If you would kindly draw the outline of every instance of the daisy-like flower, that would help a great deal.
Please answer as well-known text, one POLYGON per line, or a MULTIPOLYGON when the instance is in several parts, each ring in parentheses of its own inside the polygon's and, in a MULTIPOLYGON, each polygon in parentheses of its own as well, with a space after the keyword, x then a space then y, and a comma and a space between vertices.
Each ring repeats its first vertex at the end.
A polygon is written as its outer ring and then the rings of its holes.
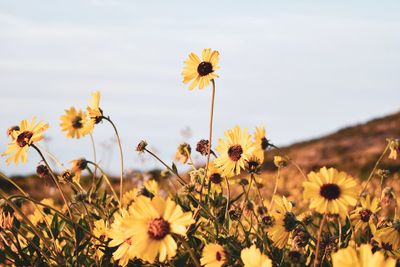
POLYGON ((339 172, 337 169, 322 167, 319 172, 312 172, 308 174, 308 181, 303 182, 304 190, 303 194, 304 198, 310 200, 310 208, 315 210, 320 213, 337 214, 343 218, 347 215, 348 207, 356 204, 357 193, 356 189, 357 185, 354 179, 344 172, 339 172))
POLYGON ((351 214, 350 217, 354 225, 355 230, 359 230, 364 231, 368 226, 371 230, 372 234, 374 234, 376 230, 377 217, 376 212, 380 211, 379 210, 379 199, 375 198, 371 199, 369 195, 368 195, 364 198, 365 197, 360 198, 361 207, 356 208, 351 214))
POLYGON ((0 229, 7 230, 7 229, 11 229, 13 225, 14 215, 12 212, 6 211, 5 210, 1 208, 0 211, 0 229))
POLYGON ((92 99, 87 109, 89 116, 94 124, 96 124, 100 123, 102 119, 103 113, 102 109, 100 107, 100 99, 101 95, 99 91, 96 91, 92 93, 92 99))
POLYGON ((27 160, 27 152, 30 145, 43 139, 43 132, 48 129, 49 125, 41 121, 36 124, 36 118, 33 118, 31 123, 28 122, 28 120, 22 120, 19 127, 19 130, 14 130, 11 132, 12 142, 8 144, 7 149, 1 156, 9 156, 6 160, 6 164, 9 165, 13 161, 17 165, 21 161, 26 164, 27 160))
POLYGON ((122 197, 121 204, 123 208, 128 208, 134 202, 138 195, 138 193, 139 193, 137 188, 134 188, 129 191, 125 192, 123 196, 122 197))
POLYGON ((130 232, 126 231, 126 226, 124 222, 128 216, 128 212, 122 208, 119 213, 114 214, 114 220, 108 232, 108 236, 111 240, 108 246, 113 247, 118 246, 118 248, 113 254, 114 260, 118 261, 118 266, 126 266, 129 262, 129 260, 135 258, 136 255, 135 250, 132 244, 133 236, 130 232))
POLYGON ((182 73, 183 77, 183 83, 187 83, 191 81, 189 88, 191 90, 195 88, 198 84, 199 89, 203 89, 204 87, 208 86, 211 80, 219 76, 214 72, 219 68, 218 64, 219 56, 219 51, 213 51, 210 47, 202 50, 202 60, 194 53, 190 53, 188 59, 184 62, 185 66, 182 73))
POLYGON ((268 232, 275 246, 281 249, 284 248, 288 241, 291 233, 296 227, 298 223, 298 221, 292 211, 292 203, 284 197, 280 198, 276 198, 274 203, 275 209, 271 214, 274 219, 274 225, 270 228, 268 232))
POLYGON ((222 175, 220 171, 215 165, 213 161, 210 161, 207 172, 207 176, 211 183, 211 191, 214 192, 221 192, 225 184, 224 180, 224 176, 222 175))
POLYGON ((75 138, 79 139, 79 138, 84 136, 91 132, 92 128, 89 118, 87 116, 86 112, 85 112, 81 110, 77 110, 73 107, 70 108, 65 110, 65 114, 60 117, 60 124, 61 130, 65 132, 65 135, 69 138, 75 138))
MULTIPOLYGON (((103 219, 101 219, 94 222, 93 235, 103 241, 107 241, 108 239, 108 234, 109 228, 108 230, 107 222, 103 219)), ((101 242, 99 240, 95 239, 94 238, 94 243, 97 247, 96 250, 95 255, 99 260, 103 255, 104 254, 103 251, 97 246, 101 245, 101 242)))
POLYGON ((241 251, 241 259, 244 265, 244 267, 272 267, 272 262, 266 255, 262 254, 260 250, 255 246, 257 245, 253 245, 249 248, 246 248, 241 251))
POLYGON ((392 246, 393 250, 396 250, 400 248, 400 219, 395 219, 390 226, 377 230, 376 235, 377 237, 381 242, 390 244, 392 246))
POLYGON ((237 126, 225 132, 225 139, 220 139, 216 150, 220 153, 219 157, 214 160, 215 164, 222 173, 225 176, 229 178, 235 175, 239 175, 241 170, 245 168, 246 161, 248 161, 253 154, 255 146, 251 139, 252 139, 247 129, 241 129, 240 126, 237 126))
POLYGON ((256 148, 254 153, 255 153, 258 158, 262 161, 264 161, 264 152, 268 147, 268 141, 266 138, 266 132, 264 127, 256 127, 256 129, 254 135, 254 141, 256 148))
POLYGON ((153 263, 157 255, 159 255, 159 261, 162 262, 173 257, 176 253, 177 245, 172 236, 174 234, 185 236, 187 227, 195 222, 192 217, 192 212, 183 212, 180 206, 176 205, 171 199, 164 200, 163 198, 156 196, 151 199, 141 196, 139 196, 130 208, 130 216, 125 219, 122 226, 126 234, 133 236, 132 244, 137 257, 148 262, 153 263))
POLYGON ((207 267, 220 267, 225 264, 226 260, 226 254, 224 249, 221 245, 217 244, 207 244, 204 248, 202 253, 202 257, 200 260, 201 265, 207 267))
POLYGON ((383 267, 394 267, 396 263, 395 259, 389 258, 386 261, 384 254, 378 251, 379 252, 372 253, 371 246, 368 244, 364 244, 360 246, 359 251, 350 246, 346 248, 341 249, 337 252, 332 254, 332 259, 333 267, 374 267, 378 266, 383 267))

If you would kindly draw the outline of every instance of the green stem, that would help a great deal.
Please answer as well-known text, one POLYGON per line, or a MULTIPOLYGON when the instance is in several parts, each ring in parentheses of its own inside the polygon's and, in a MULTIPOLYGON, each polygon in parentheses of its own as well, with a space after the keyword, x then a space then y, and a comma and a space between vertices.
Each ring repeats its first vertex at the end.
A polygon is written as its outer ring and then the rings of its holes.
POLYGON ((193 250, 188 243, 183 237, 176 235, 175 235, 182 243, 182 244, 187 251, 188 251, 191 258, 196 267, 201 267, 200 263, 199 263, 197 258, 194 253, 193 250))

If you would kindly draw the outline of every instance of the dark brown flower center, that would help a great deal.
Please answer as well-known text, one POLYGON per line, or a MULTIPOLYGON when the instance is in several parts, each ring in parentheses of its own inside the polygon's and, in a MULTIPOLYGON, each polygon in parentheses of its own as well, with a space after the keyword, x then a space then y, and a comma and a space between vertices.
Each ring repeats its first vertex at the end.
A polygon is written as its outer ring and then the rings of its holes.
POLYGON ((268 139, 267 141, 266 137, 263 137, 261 140, 261 147, 264 151, 267 147, 268 149, 269 144, 268 139))
POLYGON ((148 234, 150 238, 155 240, 159 240, 163 239, 166 235, 170 233, 170 224, 162 218, 158 218, 150 221, 148 225, 148 234))
POLYGON ((295 229, 295 228, 298 223, 298 222, 295 216, 292 212, 287 212, 285 215, 284 220, 283 218, 284 227, 286 230, 286 231, 290 232, 295 229))
POLYGON ((320 189, 320 195, 325 198, 329 200, 333 200, 339 198, 341 192, 340 187, 336 184, 330 183, 328 184, 323 184, 320 189))
POLYGON ((81 129, 83 126, 82 121, 82 117, 80 116, 76 116, 72 121, 72 127, 75 129, 81 129))
POLYGON ((383 242, 382 241, 381 245, 384 250, 388 251, 392 251, 393 247, 392 249, 392 244, 383 242))
POLYGON ((221 261, 222 260, 222 256, 220 252, 218 250, 216 253, 216 259, 217 261, 221 261))
POLYGON ((240 159, 243 152, 241 145, 236 144, 238 145, 232 145, 228 150, 228 155, 232 161, 238 161, 240 159))
POLYGON ((370 217, 372 214, 372 212, 370 210, 366 209, 364 210, 362 210, 359 212, 360 218, 363 222, 369 222, 370 217))
POLYGON ((211 174, 210 178, 211 182, 213 182, 215 184, 220 184, 222 180, 222 178, 220 174, 218 173, 214 173, 212 174, 211 174))
POLYGON ((28 145, 30 140, 33 135, 33 132, 29 131, 25 131, 18 135, 16 142, 20 147, 24 147, 24 146, 28 145))
POLYGON ((213 72, 213 67, 211 63, 209 62, 203 62, 205 61, 201 62, 198 66, 197 71, 200 76, 205 76, 212 72, 213 72))

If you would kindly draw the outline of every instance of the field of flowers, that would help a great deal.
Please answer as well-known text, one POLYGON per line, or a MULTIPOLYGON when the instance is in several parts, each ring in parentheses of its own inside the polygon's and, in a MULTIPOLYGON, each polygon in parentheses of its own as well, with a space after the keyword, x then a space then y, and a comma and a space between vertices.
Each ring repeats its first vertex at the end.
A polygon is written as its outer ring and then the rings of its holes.
POLYGON ((239 126, 229 129, 216 142, 213 133, 213 119, 219 52, 208 48, 203 50, 201 57, 191 52, 185 62, 182 74, 184 83, 192 90, 196 88, 211 90, 211 109, 208 140, 199 140, 197 144, 181 143, 176 152, 176 158, 191 169, 187 174, 180 173, 175 164, 169 165, 150 149, 144 140, 132 145, 132 153, 148 153, 165 169, 163 183, 152 179, 145 181, 142 186, 128 187, 124 177, 124 161, 117 127, 107 111, 101 109, 100 92, 93 92, 91 101, 85 110, 70 108, 60 117, 60 127, 68 138, 80 138, 91 135, 98 123, 108 123, 114 130, 119 148, 120 172, 118 189, 114 187, 97 159, 74 159, 69 170, 52 154, 41 147, 40 142, 49 124, 43 121, 25 119, 7 131, 10 142, 2 155, 8 164, 26 163, 29 149, 35 151, 42 159, 36 170, 41 182, 53 183, 58 190, 62 204, 50 198, 34 199, 9 177, 0 173, 1 178, 12 184, 19 193, 14 195, 0 188, 0 266, 204 266, 209 267, 232 266, 258 267, 279 266, 349 266, 353 267, 378 266, 396 266, 400 255, 400 220, 398 216, 397 187, 385 187, 385 182, 392 174, 379 166, 383 159, 398 160, 400 141, 393 138, 387 140, 387 145, 364 182, 342 171, 328 166, 307 173, 268 138, 264 127, 256 127, 253 134, 239 126), (281 182, 280 172, 289 165, 293 166, 299 178, 290 182, 299 189, 287 190, 289 195, 279 195, 277 189, 281 182), (272 161, 277 170, 275 179, 266 187, 261 175, 266 153, 272 149, 279 153, 272 161), (192 153, 199 153, 203 158, 205 165, 194 164, 192 153), (55 173, 53 162, 64 171, 55 173), (91 175, 84 177, 83 170, 91 175))

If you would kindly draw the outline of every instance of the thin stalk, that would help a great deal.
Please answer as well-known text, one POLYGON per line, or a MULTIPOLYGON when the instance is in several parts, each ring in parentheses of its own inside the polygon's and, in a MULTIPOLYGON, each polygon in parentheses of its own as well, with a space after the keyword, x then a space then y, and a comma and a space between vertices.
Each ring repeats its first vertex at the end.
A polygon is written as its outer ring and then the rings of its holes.
MULTIPOLYGON (((90 133, 90 137, 93 151, 93 159, 96 164, 97 164, 97 157, 95 144, 94 139, 92 133, 90 133)), ((95 166, 94 173, 93 172, 92 187, 95 183, 95 179, 97 172, 97 166, 95 166)))
POLYGON ((72 214, 68 204, 68 202, 64 193, 62 190, 60 185, 57 180, 57 176, 56 178, 48 163, 40 149, 33 144, 31 144, 31 148, 32 146, 39 154, 42 159, 49 170, 54 183, 55 183, 60 193, 67 208, 70 218, 72 218, 72 214))
POLYGON ((292 164, 293 164, 303 177, 306 181, 307 179, 307 177, 298 164, 293 160, 286 154, 285 154, 283 150, 282 150, 278 147, 273 144, 270 144, 270 146, 274 148, 283 156, 292 164))
POLYGON ((281 168, 279 166, 278 170, 278 174, 277 172, 276 179, 274 189, 271 199, 270 206, 269 205, 269 210, 272 210, 274 202, 274 198, 277 191, 278 186, 280 177, 280 172, 281 168))
POLYGON ((380 156, 376 163, 375 163, 374 167, 369 175, 369 176, 366 183, 363 188, 359 196, 360 197, 365 191, 370 181, 374 175, 377 168, 379 164, 382 160, 387 151, 388 151, 389 147, 389 142, 388 144, 381 155, 380 156))
POLYGON ((102 168, 99 167, 98 164, 95 163, 90 161, 87 161, 88 164, 92 164, 93 166, 97 167, 106 181, 106 182, 110 188, 114 196, 118 202, 120 206, 121 203, 108 177, 102 169, 102 168))
POLYGON ((187 148, 186 146, 184 149, 186 154, 187 154, 190 164, 193 170, 196 170, 194 163, 192 159, 191 154, 187 148))
MULTIPOLYGON (((209 143, 207 157, 206 165, 205 170, 206 175, 207 173, 210 159, 212 143, 213 122, 214 107, 215 97, 215 83, 214 79, 211 80, 212 86, 212 90, 211 107, 210 116, 209 135, 209 143)), ((203 188, 205 183, 205 179, 203 179, 202 184, 200 190, 200 201, 202 201, 203 192, 203 188)))
MULTIPOLYGON (((17 188, 26 198, 30 198, 29 194, 27 193, 21 188, 11 179, 0 172, 0 176, 4 179, 9 182, 17 188)), ((38 211, 41 215, 48 229, 51 229, 49 222, 48 222, 46 217, 42 210, 40 209, 36 203, 32 202, 34 206, 38 211)), ((54 237, 52 231, 49 231, 51 238, 54 239, 54 237)), ((54 248, 59 252, 58 248, 54 244, 54 248)))
POLYGON ((108 121, 112 126, 115 132, 116 137, 119 148, 120 162, 120 203, 122 199, 123 189, 123 183, 124 167, 123 156, 122 147, 119 135, 117 129, 115 125, 109 117, 105 117, 103 116, 102 118, 108 121))
POLYGON ((316 248, 315 252, 315 256, 313 266, 316 267, 318 264, 318 259, 320 246, 320 242, 323 228, 324 225, 326 220, 326 214, 324 213, 322 220, 320 224, 319 232, 318 232, 316 248))
POLYGON ((186 183, 184 179, 175 171, 162 160, 156 155, 153 152, 149 151, 146 147, 144 150, 155 158, 167 168, 172 174, 176 175, 179 179, 178 179, 181 184, 181 185, 185 185, 186 183))

